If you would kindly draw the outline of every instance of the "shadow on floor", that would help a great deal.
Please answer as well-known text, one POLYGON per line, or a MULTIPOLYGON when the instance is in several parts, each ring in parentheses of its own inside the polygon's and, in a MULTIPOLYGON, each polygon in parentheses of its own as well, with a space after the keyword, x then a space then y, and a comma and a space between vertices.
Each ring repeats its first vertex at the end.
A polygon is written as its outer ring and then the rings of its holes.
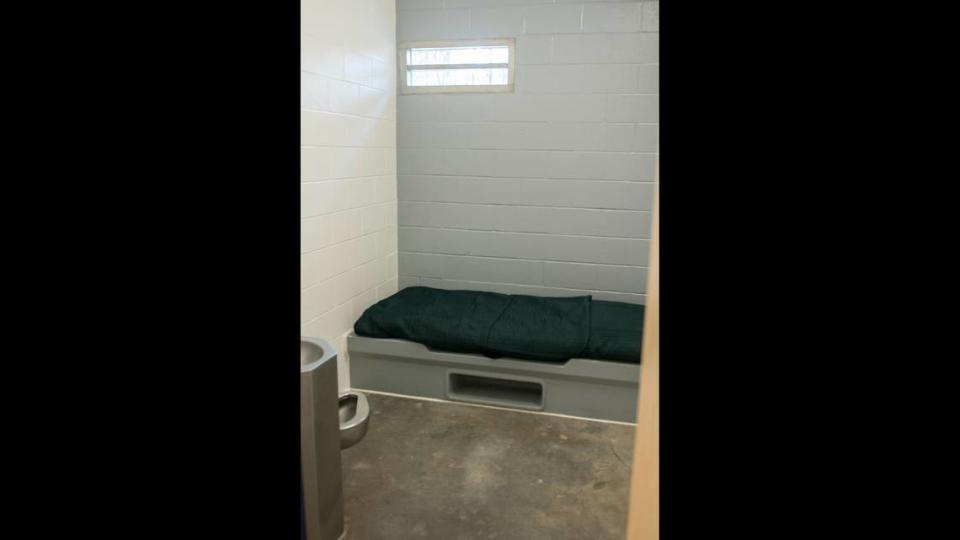
POLYGON ((342 452, 346 526, 348 540, 364 540, 422 538, 447 540, 470 539, 528 540, 545 539, 623 539, 625 534, 634 428, 630 426, 369 394, 371 417, 368 435, 355 446, 342 452))

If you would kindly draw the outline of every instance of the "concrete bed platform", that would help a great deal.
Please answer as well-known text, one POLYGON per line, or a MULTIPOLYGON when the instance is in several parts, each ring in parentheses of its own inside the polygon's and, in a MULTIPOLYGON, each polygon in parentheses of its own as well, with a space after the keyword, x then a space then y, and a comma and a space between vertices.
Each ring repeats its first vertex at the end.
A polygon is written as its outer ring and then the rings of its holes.
POLYGON ((625 538, 634 429, 628 425, 576 419, 371 393, 367 395, 372 412, 367 436, 355 446, 342 451, 346 533, 346 540, 412 539, 417 538, 452 540, 545 540, 620 539, 625 538))
POLYGON ((571 359, 563 363, 550 363, 508 358, 492 359, 481 355, 454 353, 433 350, 419 343, 402 340, 361 337, 351 333, 347 339, 349 358, 351 386, 359 390, 369 390, 403 395, 481 404, 589 418, 635 423, 640 371, 640 365, 588 359, 571 359))

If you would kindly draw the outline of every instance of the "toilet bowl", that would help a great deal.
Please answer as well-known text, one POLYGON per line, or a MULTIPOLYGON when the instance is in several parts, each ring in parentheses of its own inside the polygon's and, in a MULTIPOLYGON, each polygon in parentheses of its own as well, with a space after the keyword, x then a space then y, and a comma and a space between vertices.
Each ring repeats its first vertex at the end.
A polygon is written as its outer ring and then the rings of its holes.
POLYGON ((340 449, 345 449, 354 445, 362 439, 366 433, 369 424, 370 412, 368 401, 364 394, 352 391, 347 391, 339 397, 340 449))

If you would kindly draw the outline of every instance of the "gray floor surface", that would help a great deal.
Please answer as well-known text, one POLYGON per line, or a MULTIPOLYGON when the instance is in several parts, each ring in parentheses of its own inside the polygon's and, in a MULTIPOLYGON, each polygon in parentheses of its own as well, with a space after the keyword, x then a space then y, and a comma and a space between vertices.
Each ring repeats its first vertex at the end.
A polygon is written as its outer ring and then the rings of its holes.
POLYGON ((347 540, 423 538, 448 540, 471 539, 527 540, 546 539, 623 539, 625 534, 634 428, 630 426, 380 395, 367 394, 372 411, 368 434, 357 445, 342 452, 347 540))

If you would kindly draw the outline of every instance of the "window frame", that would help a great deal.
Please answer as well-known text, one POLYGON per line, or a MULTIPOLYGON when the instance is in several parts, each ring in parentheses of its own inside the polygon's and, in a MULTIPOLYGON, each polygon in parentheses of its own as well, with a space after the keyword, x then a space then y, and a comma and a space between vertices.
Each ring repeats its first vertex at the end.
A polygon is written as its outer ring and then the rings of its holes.
MULTIPOLYGON (((416 94, 455 93, 492 93, 513 92, 516 66, 516 59, 515 38, 495 38, 489 39, 422 41, 402 43, 398 49, 398 84, 401 95, 416 94), (407 86, 407 53, 410 48, 440 48, 483 47, 487 46, 508 46, 508 82, 504 85, 467 85, 445 86, 407 86)), ((447 65, 447 69, 458 67, 463 68, 475 67, 479 68, 490 67, 484 64, 447 65)))

